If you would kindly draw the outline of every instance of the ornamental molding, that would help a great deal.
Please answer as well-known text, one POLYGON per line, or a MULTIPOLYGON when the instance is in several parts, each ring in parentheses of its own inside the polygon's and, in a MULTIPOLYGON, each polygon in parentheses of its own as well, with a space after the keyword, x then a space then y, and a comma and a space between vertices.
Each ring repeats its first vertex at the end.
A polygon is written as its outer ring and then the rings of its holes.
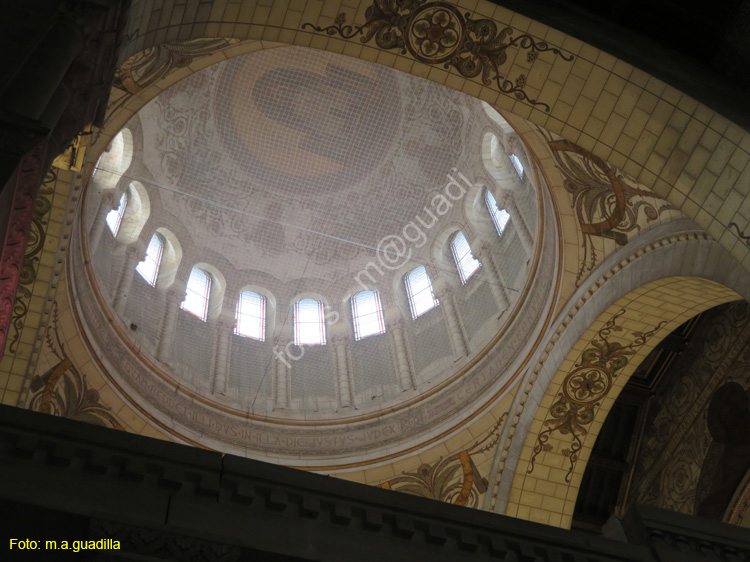
POLYGON ((419 62, 433 66, 441 65, 446 70, 456 70, 463 78, 472 79, 481 76, 481 82, 486 86, 495 86, 500 92, 550 112, 549 105, 530 96, 527 91, 527 75, 521 72, 513 80, 507 76, 510 69, 508 52, 513 48, 526 52, 526 62, 532 66, 542 52, 549 52, 569 63, 575 58, 541 40, 537 40, 529 34, 514 35, 516 30, 509 26, 503 27, 490 18, 472 18, 470 12, 462 12, 454 5, 444 2, 381 0, 375 0, 365 13, 366 21, 360 25, 347 25, 345 12, 337 15, 333 25, 323 27, 307 22, 301 28, 349 39, 359 36, 361 43, 366 44, 374 39, 376 45, 382 50, 399 50, 401 55, 408 54, 419 62))

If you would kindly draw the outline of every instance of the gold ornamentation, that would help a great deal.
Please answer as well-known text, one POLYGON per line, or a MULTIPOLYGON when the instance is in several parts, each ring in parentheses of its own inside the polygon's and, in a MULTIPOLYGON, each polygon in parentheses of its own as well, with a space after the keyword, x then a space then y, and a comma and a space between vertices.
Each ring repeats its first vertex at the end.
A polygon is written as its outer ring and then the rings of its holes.
POLYGON ((603 398, 607 395, 620 372, 628 365, 629 357, 635 354, 667 321, 660 322, 654 329, 647 332, 632 331, 635 340, 627 346, 615 341, 610 341, 610 337, 613 332, 620 332, 624 329, 617 325, 617 321, 626 311, 621 308, 598 332, 598 338, 591 339, 590 347, 583 351, 574 369, 564 378, 561 391, 557 396, 557 401, 550 407, 548 419, 544 421, 542 430, 538 436, 531 457, 528 473, 533 473, 535 466, 535 461, 540 452, 552 450, 548 438, 556 432, 565 436, 571 435, 573 444, 560 452, 569 460, 569 468, 565 480, 569 483, 583 443, 583 439, 588 433, 587 427, 592 423, 603 398))
POLYGON ((627 234, 641 229, 641 212, 647 223, 657 220, 662 213, 676 208, 665 201, 657 207, 643 197, 662 199, 652 192, 638 185, 620 171, 592 153, 568 140, 548 140, 558 166, 564 177, 564 187, 572 198, 572 203, 583 237, 584 256, 576 280, 576 286, 580 286, 585 274, 591 271, 599 263, 592 237, 596 236, 612 239, 617 245, 625 245, 628 241, 627 234))
POLYGON ((512 38, 515 29, 508 27, 500 29, 492 19, 472 19, 469 12, 462 14, 454 5, 444 2, 426 2, 422 0, 375 0, 365 13, 366 20, 364 24, 356 26, 345 24, 346 16, 343 12, 337 16, 333 25, 324 27, 304 22, 302 28, 350 39, 360 34, 361 43, 367 43, 373 39, 378 47, 385 50, 399 49, 402 55, 408 53, 418 61, 431 65, 442 64, 445 69, 453 68, 466 78, 474 78, 480 75, 483 84, 490 87, 494 82, 499 91, 550 111, 550 105, 529 97, 525 90, 526 76, 522 74, 514 80, 508 79, 501 69, 508 59, 507 52, 511 47, 527 50, 527 62, 533 63, 541 52, 550 52, 568 62, 573 61, 573 55, 566 56, 558 49, 551 47, 545 42, 535 40, 531 35, 525 34, 512 38))
POLYGON ((468 448, 448 457, 439 459, 435 464, 421 464, 415 472, 405 472, 400 476, 382 483, 380 487, 394 490, 458 505, 477 507, 480 497, 488 488, 488 481, 482 477, 474 463, 472 456, 488 451, 497 444, 499 437, 499 430, 505 420, 507 414, 503 414, 486 436, 468 448))
POLYGON ((57 302, 53 302, 51 321, 45 333, 45 342, 50 353, 59 361, 44 374, 34 376, 31 383, 32 396, 28 407, 32 410, 102 426, 123 430, 116 418, 109 413, 110 408, 101 402, 98 391, 89 387, 85 375, 80 373, 66 353, 64 344, 59 335, 59 315, 57 302))

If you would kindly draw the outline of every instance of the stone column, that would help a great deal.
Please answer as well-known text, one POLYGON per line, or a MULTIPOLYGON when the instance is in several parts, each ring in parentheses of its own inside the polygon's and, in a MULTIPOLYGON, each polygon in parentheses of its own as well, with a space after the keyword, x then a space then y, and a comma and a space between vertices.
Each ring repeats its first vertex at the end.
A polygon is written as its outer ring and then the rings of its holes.
POLYGON ((164 315, 160 332, 157 349, 157 359, 164 363, 168 362, 171 358, 175 335, 177 321, 177 317, 180 305, 184 301, 186 289, 184 284, 176 284, 165 293, 165 304, 164 315))
POLYGON ((288 341, 279 341, 277 346, 283 356, 276 355, 274 359, 275 368, 274 371, 274 390, 273 394, 274 400, 274 410, 289 408, 291 365, 289 358, 284 356, 287 347, 289 343, 288 341))
POLYGON ((142 261, 144 252, 139 251, 138 245, 134 244, 126 247, 123 268, 121 272, 113 300, 113 308, 116 314, 123 318, 128 298, 132 290, 133 281, 137 264, 142 261))
POLYGON ((233 312, 225 309, 222 313, 216 325, 216 349, 213 367, 213 393, 226 394, 230 360, 230 343, 231 337, 234 332, 235 320, 233 312))
POLYGON ((456 356, 461 357, 468 355, 468 345, 462 329, 455 304, 453 293, 450 289, 446 288, 439 297, 440 303, 442 306, 447 321, 449 336, 453 345, 456 356))
POLYGON ((347 338, 335 338, 334 345, 336 355, 337 373, 337 383, 339 399, 339 404, 340 408, 347 408, 352 406, 353 402, 351 377, 347 359, 347 338))
POLYGON ((525 250, 528 256, 532 256, 534 243, 526 222, 519 209, 514 199, 512 194, 507 194, 504 199, 504 205, 514 222, 518 235, 525 250))
POLYGON ((478 249, 476 255, 480 260, 485 271, 485 275, 488 282, 494 298, 501 311, 506 310, 510 305, 510 301, 505 282, 499 269, 496 264, 491 250, 486 244, 482 244, 478 249))
POLYGON ((113 190, 106 190, 101 193, 100 201, 89 232, 89 254, 92 259, 95 254, 102 236, 106 228, 106 216, 110 210, 116 209, 119 203, 115 201, 113 190))
POLYGON ((398 320, 388 327, 392 335, 396 350, 396 356, 398 368, 399 381, 401 386, 402 392, 416 388, 416 384, 414 375, 411 369, 405 341, 404 325, 402 320, 398 320))

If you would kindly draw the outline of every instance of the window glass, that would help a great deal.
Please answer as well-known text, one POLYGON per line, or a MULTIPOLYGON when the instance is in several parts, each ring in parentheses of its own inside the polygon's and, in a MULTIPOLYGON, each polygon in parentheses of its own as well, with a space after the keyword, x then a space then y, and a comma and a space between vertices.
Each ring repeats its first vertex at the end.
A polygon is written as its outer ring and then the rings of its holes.
POLYGON ((250 291, 245 291, 239 294, 236 312, 236 324, 234 333, 238 335, 254 339, 261 341, 265 341, 265 298, 260 294, 250 291))
POLYGON ((106 222, 113 236, 116 238, 128 202, 127 194, 124 192, 120 199, 118 208, 110 210, 106 216, 106 222))
POLYGON ((379 295, 376 291, 368 290, 356 294, 351 298, 353 320, 355 336, 355 340, 359 340, 372 335, 381 334, 385 332, 385 328, 382 308, 379 295))
POLYGON ((181 308, 205 322, 207 318, 207 313, 211 284, 211 278, 209 274, 201 269, 197 268, 193 268, 188 280, 185 299, 181 305, 181 308))
POLYGON ((419 266, 413 270, 406 276, 405 281, 412 317, 415 319, 426 312, 437 306, 440 302, 434 296, 430 279, 424 266, 419 266))
POLYGON ((312 299, 303 299, 295 303, 294 308, 294 343, 297 345, 326 345, 325 325, 324 307, 322 302, 312 299))
POLYGON ((163 252, 164 244, 159 234, 155 233, 152 237, 147 248, 145 259, 136 266, 136 270, 151 286, 155 286, 159 267, 163 252))
POLYGON ((511 154, 510 158, 517 173, 520 178, 523 178, 524 173, 524 169, 519 157, 514 154, 511 154))
POLYGON ((486 201, 486 205, 492 218, 494 224, 499 235, 502 236, 504 230, 510 217, 509 213, 504 209, 499 209, 495 198, 489 190, 486 190, 485 201, 486 201))
POLYGON ((477 270, 481 264, 478 260, 473 257, 469 244, 463 233, 459 231, 454 237, 451 246, 452 253, 463 285, 477 270))

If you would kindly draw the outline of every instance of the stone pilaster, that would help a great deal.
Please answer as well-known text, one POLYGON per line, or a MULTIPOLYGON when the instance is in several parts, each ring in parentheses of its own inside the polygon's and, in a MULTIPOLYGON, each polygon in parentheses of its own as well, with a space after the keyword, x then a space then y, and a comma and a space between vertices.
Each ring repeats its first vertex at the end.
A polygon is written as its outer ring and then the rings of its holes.
POLYGON ((353 396, 351 375, 347 358, 347 352, 348 340, 345 338, 337 338, 333 341, 336 355, 337 375, 337 381, 339 404, 340 408, 347 408, 353 406, 353 396))
POLYGON ((119 206, 119 202, 115 200, 114 195, 112 190, 107 190, 102 192, 100 199, 98 208, 89 231, 89 255, 93 258, 97 250, 103 234, 106 229, 106 216, 111 210, 115 209, 119 206))
POLYGON ((289 408, 290 389, 291 365, 290 358, 286 356, 286 351, 289 341, 279 341, 275 349, 279 352, 280 356, 275 353, 274 364, 274 389, 273 393, 274 403, 274 410, 289 408))
POLYGON ((530 256, 533 254, 533 247, 534 245, 532 237, 525 219, 516 203, 512 194, 507 194, 504 198, 504 205, 512 219, 519 237, 527 255, 530 256))
POLYGON ((491 250, 486 244, 482 244, 477 250, 476 255, 481 262, 484 269, 485 278, 489 285, 494 299, 498 305, 501 311, 507 309, 510 305, 510 300, 505 282, 501 272, 496 263, 491 250))
POLYGON ((463 357, 468 355, 468 346, 465 336, 461 327, 460 321, 456 307, 453 292, 447 288, 442 291, 439 298, 447 323, 449 336, 454 349, 454 352, 457 357, 463 357))
POLYGON ((406 391, 416 388, 415 378, 411 368, 405 340, 403 320, 399 320, 388 326, 390 331, 395 345, 399 380, 402 391, 406 391))
POLYGON ((157 350, 157 360, 167 363, 171 358, 174 343, 178 313, 180 304, 185 300, 185 285, 179 285, 168 290, 165 295, 165 301, 164 315, 160 331, 160 335, 157 350))
POLYGON ((113 308, 116 314, 123 317, 127 303, 128 296, 131 295, 136 266, 143 258, 144 252, 139 251, 140 248, 135 245, 131 245, 126 248, 126 254, 123 263, 123 268, 120 274, 113 301, 113 308))

